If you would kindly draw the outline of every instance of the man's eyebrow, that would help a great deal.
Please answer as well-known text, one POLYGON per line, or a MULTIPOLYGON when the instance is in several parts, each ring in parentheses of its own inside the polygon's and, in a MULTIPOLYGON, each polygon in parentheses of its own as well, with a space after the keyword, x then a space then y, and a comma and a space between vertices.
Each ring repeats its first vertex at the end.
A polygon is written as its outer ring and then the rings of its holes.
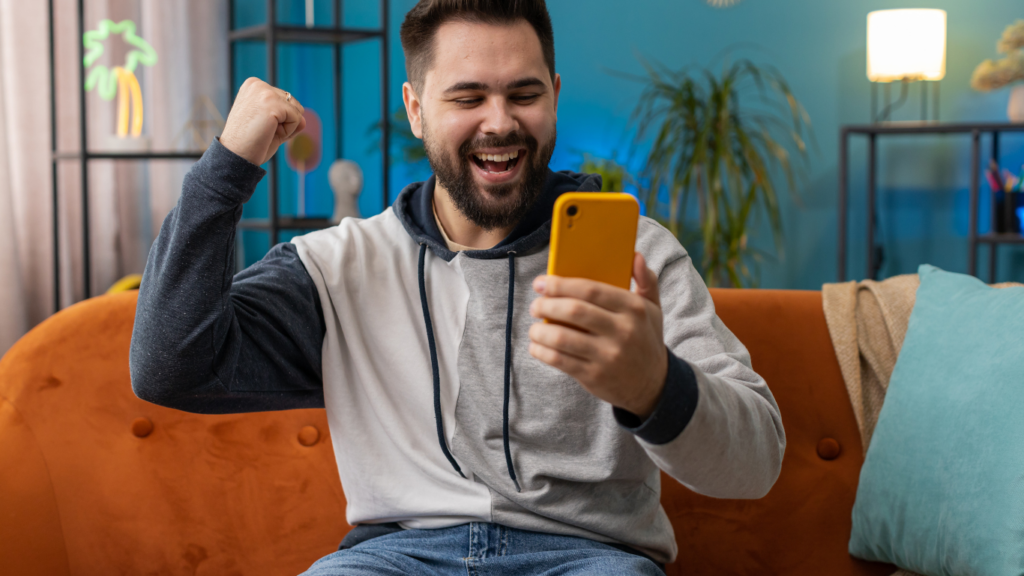
POLYGON ((448 94, 463 91, 487 91, 488 87, 486 84, 478 82, 460 82, 451 86, 444 91, 444 94, 448 94))
MULTIPOLYGON (((446 95, 457 92, 468 91, 488 91, 490 87, 486 84, 481 82, 459 82, 447 88, 444 92, 446 95)), ((512 81, 506 85, 506 90, 513 90, 532 86, 545 87, 544 82, 535 77, 526 77, 512 81)))
POLYGON ((535 77, 527 77, 511 81, 506 87, 507 90, 513 90, 526 87, 537 86, 544 88, 545 86, 544 82, 535 77))

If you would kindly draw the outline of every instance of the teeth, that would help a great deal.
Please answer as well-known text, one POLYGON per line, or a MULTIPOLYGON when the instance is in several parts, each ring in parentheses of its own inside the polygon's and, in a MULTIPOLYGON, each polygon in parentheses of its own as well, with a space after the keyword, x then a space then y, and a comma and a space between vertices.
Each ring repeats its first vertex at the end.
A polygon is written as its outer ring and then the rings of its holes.
POLYGON ((492 154, 474 153, 475 156, 482 161, 502 162, 506 162, 517 158, 519 154, 518 150, 512 151, 514 152, 503 154, 492 154))

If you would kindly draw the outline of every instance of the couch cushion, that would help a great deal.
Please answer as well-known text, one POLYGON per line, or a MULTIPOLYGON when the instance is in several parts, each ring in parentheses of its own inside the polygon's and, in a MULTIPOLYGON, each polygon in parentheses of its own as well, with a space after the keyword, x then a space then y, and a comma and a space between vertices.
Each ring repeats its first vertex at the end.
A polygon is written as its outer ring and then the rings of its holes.
POLYGON ((1020 576, 1024 571, 1024 421, 1021 417, 1024 395, 1024 287, 995 289, 970 276, 945 272, 924 264, 919 271, 921 281, 907 334, 895 367, 861 475, 854 513, 850 551, 857 556, 894 562, 901 567, 934 576, 964 574, 1020 576))
POLYGON ((676 529, 680 553, 679 560, 668 568, 669 574, 765 574, 821 576, 891 575, 893 566, 865 562, 850 557, 846 547, 850 531, 850 517, 863 453, 856 424, 825 323, 820 292, 712 289, 718 315, 749 349, 754 369, 765 378, 779 405, 788 440, 780 478, 769 494, 761 500, 718 500, 697 495, 663 475, 663 503, 676 529))

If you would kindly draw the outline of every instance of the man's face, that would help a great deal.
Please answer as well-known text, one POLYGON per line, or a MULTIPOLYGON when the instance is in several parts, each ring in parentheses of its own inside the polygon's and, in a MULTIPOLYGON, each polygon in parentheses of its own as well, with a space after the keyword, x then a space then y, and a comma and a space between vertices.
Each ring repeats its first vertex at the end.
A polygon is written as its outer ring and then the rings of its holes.
POLYGON ((553 83, 542 53, 540 42, 533 28, 525 20, 508 26, 456 21, 443 24, 434 37, 434 60, 425 77, 421 94, 416 94, 408 82, 403 87, 404 99, 414 135, 423 139, 428 158, 437 178, 461 213, 477 225, 488 230, 511 227, 520 220, 541 191, 556 139, 556 117, 560 80, 557 75, 553 83))

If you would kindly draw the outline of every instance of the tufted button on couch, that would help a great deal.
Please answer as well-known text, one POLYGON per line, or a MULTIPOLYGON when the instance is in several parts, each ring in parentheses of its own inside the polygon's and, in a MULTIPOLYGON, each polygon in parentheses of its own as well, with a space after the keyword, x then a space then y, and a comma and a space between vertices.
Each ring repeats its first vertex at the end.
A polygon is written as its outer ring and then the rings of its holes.
MULTIPOLYGON (((108 575, 112 574, 229 575, 296 574, 335 549, 349 528, 324 411, 312 410, 213 416, 194 415, 146 403, 132 394, 127 360, 137 292, 128 292, 91 299, 54 315, 26 335, 0 361, 0 573, 9 576, 108 575)), ((768 497, 754 501, 715 500, 695 494, 664 476, 662 502, 673 523, 680 550, 678 561, 666 568, 669 574, 888 576, 895 568, 852 559, 847 553, 852 510, 863 450, 826 327, 819 291, 712 290, 719 316, 750 349, 755 369, 766 378, 779 404, 789 441, 781 475, 768 497)))

